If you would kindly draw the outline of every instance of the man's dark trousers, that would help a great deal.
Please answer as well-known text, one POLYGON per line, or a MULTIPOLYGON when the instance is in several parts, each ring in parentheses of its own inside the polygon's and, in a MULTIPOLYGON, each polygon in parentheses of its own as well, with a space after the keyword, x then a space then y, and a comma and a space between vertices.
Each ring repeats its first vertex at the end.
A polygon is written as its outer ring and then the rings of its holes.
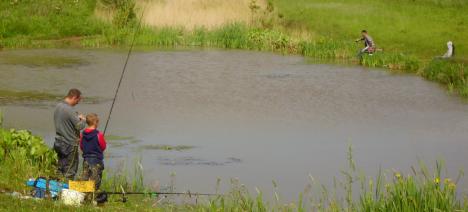
POLYGON ((68 144, 67 142, 56 140, 54 144, 54 149, 56 152, 58 156, 58 173, 66 179, 69 180, 74 180, 76 174, 78 170, 79 158, 78 146, 68 144))

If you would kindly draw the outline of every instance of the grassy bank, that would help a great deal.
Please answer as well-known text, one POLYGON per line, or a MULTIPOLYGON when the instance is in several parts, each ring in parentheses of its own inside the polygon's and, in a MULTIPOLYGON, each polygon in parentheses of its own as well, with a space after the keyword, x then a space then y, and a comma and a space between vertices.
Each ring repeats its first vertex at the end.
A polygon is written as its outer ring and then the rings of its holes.
POLYGON ((395 0, 391 1, 381 0, 297 0, 293 1, 283 0, 272 0, 283 17, 283 25, 292 28, 300 27, 307 31, 313 32, 313 37, 326 37, 336 40, 351 41, 357 38, 361 29, 367 29, 379 48, 383 48, 385 52, 395 52, 413 55, 425 60, 431 59, 435 56, 443 54, 446 50, 446 42, 451 40, 456 44, 458 57, 466 60, 468 56, 468 41, 465 37, 468 35, 467 18, 468 1, 463 0, 395 0))
MULTIPOLYGON (((231 180, 231 189, 222 196, 207 198, 199 198, 197 202, 193 201, 177 202, 171 200, 159 202, 157 197, 149 195, 131 196, 127 203, 118 202, 119 196, 113 196, 108 204, 99 207, 88 205, 77 208, 64 205, 57 201, 24 199, 10 194, 15 191, 28 195, 30 188, 25 186, 25 180, 31 177, 45 176, 54 177, 56 157, 54 152, 46 146, 41 138, 32 135, 24 130, 8 130, 0 128, 0 191, 0 210, 49 211, 94 211, 98 210, 139 211, 283 211, 464 211, 468 210, 468 202, 457 198, 457 183, 460 176, 452 179, 442 175, 443 164, 437 162, 432 172, 422 164, 420 169, 412 168, 413 172, 409 174, 405 174, 395 171, 382 171, 375 177, 368 177, 360 172, 354 163, 350 148, 348 155, 349 165, 348 169, 344 171, 342 177, 335 179, 335 187, 328 188, 316 182, 311 175, 309 183, 302 192, 298 193, 297 201, 286 203, 279 199, 279 191, 275 188, 274 200, 268 201, 264 199, 261 191, 257 190, 253 193, 249 192, 247 188, 236 180, 231 180)), ((105 191, 118 190, 121 186, 128 191, 148 191, 149 187, 143 184, 142 166, 137 165, 134 171, 136 176, 129 177, 123 173, 115 173, 104 177, 102 186, 105 191)), ((188 195, 182 198, 190 199, 188 195)))

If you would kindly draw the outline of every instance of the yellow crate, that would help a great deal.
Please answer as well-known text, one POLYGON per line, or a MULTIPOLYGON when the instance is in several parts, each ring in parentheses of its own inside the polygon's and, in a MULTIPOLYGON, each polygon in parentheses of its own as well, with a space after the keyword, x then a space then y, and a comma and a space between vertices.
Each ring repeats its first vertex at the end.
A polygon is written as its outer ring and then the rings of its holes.
POLYGON ((70 190, 74 190, 80 192, 94 192, 95 190, 95 183, 93 180, 87 181, 71 181, 70 179, 69 184, 69 188, 70 190))

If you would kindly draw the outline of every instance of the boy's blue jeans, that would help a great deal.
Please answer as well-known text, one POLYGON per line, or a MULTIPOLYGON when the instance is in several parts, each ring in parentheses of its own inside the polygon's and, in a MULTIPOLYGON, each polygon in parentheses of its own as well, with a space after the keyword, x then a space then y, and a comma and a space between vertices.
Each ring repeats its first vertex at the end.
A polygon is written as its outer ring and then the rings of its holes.
POLYGON ((98 190, 101 184, 102 174, 102 173, 104 169, 104 165, 103 161, 95 158, 84 158, 83 163, 83 168, 82 177, 81 175, 82 180, 94 180, 95 182, 95 189, 98 190))

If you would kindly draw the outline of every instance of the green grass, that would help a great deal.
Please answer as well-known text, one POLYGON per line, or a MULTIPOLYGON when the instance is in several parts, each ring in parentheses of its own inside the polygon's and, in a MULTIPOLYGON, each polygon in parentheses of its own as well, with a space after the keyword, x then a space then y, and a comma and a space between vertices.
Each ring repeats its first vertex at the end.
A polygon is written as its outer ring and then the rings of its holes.
POLYGON ((57 39, 74 36, 86 36, 100 34, 108 25, 99 21, 92 16, 96 2, 95 0, 81 0, 77 1, 61 0, 5 0, 0 2, 1 11, 0 16, 2 23, 0 26, 0 38, 3 39, 26 37, 32 39, 57 39))
POLYGON ((392 1, 380 0, 297 0, 293 1, 285 0, 272 0, 282 18, 282 25, 289 29, 300 28, 304 27, 316 40, 322 37, 335 40, 352 43, 354 39, 360 37, 360 29, 367 29, 379 48, 383 48, 385 52, 394 52, 414 55, 424 59, 429 59, 435 56, 443 54, 446 50, 446 41, 451 40, 455 43, 459 57, 467 58, 468 54, 468 41, 466 37, 468 33, 468 12, 468 2, 464 0, 396 0, 392 1))

